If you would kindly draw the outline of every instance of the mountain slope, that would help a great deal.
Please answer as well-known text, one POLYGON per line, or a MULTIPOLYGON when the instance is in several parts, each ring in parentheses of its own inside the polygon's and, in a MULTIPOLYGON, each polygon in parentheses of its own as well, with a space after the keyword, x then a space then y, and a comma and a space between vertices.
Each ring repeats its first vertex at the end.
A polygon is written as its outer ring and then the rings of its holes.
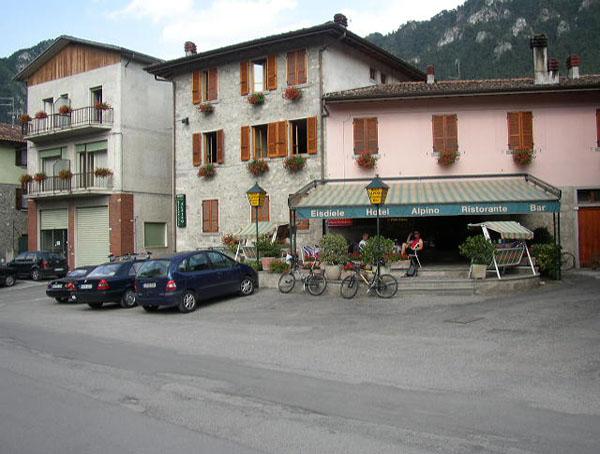
POLYGON ((396 31, 386 35, 377 33, 369 35, 367 39, 423 69, 429 64, 435 64, 437 76, 443 78, 456 78, 458 74, 457 61, 460 60, 460 77, 467 79, 524 76, 532 74, 532 59, 529 47, 529 37, 535 33, 545 33, 549 39, 549 56, 559 59, 563 75, 566 69, 564 63, 569 53, 578 53, 583 59, 582 69, 584 73, 600 72, 600 0, 467 0, 463 5, 454 10, 442 12, 427 21, 405 23, 396 31))

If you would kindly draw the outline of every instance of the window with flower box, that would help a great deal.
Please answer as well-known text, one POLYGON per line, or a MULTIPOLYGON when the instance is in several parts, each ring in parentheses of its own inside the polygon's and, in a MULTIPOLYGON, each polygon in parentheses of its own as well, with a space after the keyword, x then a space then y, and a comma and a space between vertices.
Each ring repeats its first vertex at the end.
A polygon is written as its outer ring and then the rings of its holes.
POLYGON ((192 98, 193 104, 199 104, 203 102, 215 101, 218 97, 218 72, 217 68, 211 68, 209 69, 200 71, 200 70, 193 71, 192 78, 192 98))
POLYGON ((307 82, 307 56, 306 49, 301 49, 287 53, 287 82, 288 86, 304 84, 307 82))
POLYGON ((268 155, 268 124, 258 125, 252 127, 253 135, 253 153, 254 159, 265 159, 268 155))
POLYGON ((378 153, 378 121, 376 117, 370 118, 355 118, 353 121, 353 129, 354 153, 358 155, 363 154, 374 154, 378 153))
POLYGON ((437 153, 449 153, 458 151, 457 115, 455 114, 445 115, 432 115, 432 122, 433 151, 437 153))
POLYGON ((507 114, 508 138, 508 147, 510 151, 523 150, 532 150, 534 145, 533 140, 533 119, 532 112, 510 112, 507 114))

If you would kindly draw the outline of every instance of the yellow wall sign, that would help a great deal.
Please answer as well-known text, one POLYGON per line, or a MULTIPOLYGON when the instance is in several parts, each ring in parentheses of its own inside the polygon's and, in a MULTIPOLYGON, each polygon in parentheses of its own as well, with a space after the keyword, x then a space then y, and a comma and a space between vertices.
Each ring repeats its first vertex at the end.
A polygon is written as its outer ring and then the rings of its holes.
POLYGON ((252 193, 248 194, 248 200, 251 206, 254 207, 259 207, 263 206, 265 199, 265 194, 263 193, 252 193))
POLYGON ((384 203, 385 195, 387 195, 387 191, 382 188, 374 188, 372 189, 368 189, 369 197, 371 204, 382 204, 384 203))

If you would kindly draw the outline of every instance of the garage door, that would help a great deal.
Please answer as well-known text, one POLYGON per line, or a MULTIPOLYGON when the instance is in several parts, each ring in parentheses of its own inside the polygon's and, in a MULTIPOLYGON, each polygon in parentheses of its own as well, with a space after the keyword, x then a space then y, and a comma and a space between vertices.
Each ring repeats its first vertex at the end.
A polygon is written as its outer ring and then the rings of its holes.
POLYGON ((68 209, 54 209, 52 210, 44 210, 40 211, 40 230, 60 230, 68 228, 68 209))
POLYGON ((580 265, 583 267, 591 267, 596 261, 600 261, 600 207, 596 207, 584 208, 580 207, 578 211, 579 239, 580 265))
POLYGON ((109 249, 109 222, 108 207, 92 207, 88 208, 77 208, 77 215, 76 266, 94 265, 108 261, 109 249))

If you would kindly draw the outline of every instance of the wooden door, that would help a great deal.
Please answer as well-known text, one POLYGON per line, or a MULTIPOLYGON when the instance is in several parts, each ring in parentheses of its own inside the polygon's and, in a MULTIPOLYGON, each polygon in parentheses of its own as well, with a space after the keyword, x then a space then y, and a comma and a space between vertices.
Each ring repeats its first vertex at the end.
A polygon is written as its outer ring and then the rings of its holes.
POLYGON ((579 243, 580 265, 583 267, 590 267, 594 261, 600 261, 600 207, 581 208, 580 206, 578 213, 579 235, 579 243))

